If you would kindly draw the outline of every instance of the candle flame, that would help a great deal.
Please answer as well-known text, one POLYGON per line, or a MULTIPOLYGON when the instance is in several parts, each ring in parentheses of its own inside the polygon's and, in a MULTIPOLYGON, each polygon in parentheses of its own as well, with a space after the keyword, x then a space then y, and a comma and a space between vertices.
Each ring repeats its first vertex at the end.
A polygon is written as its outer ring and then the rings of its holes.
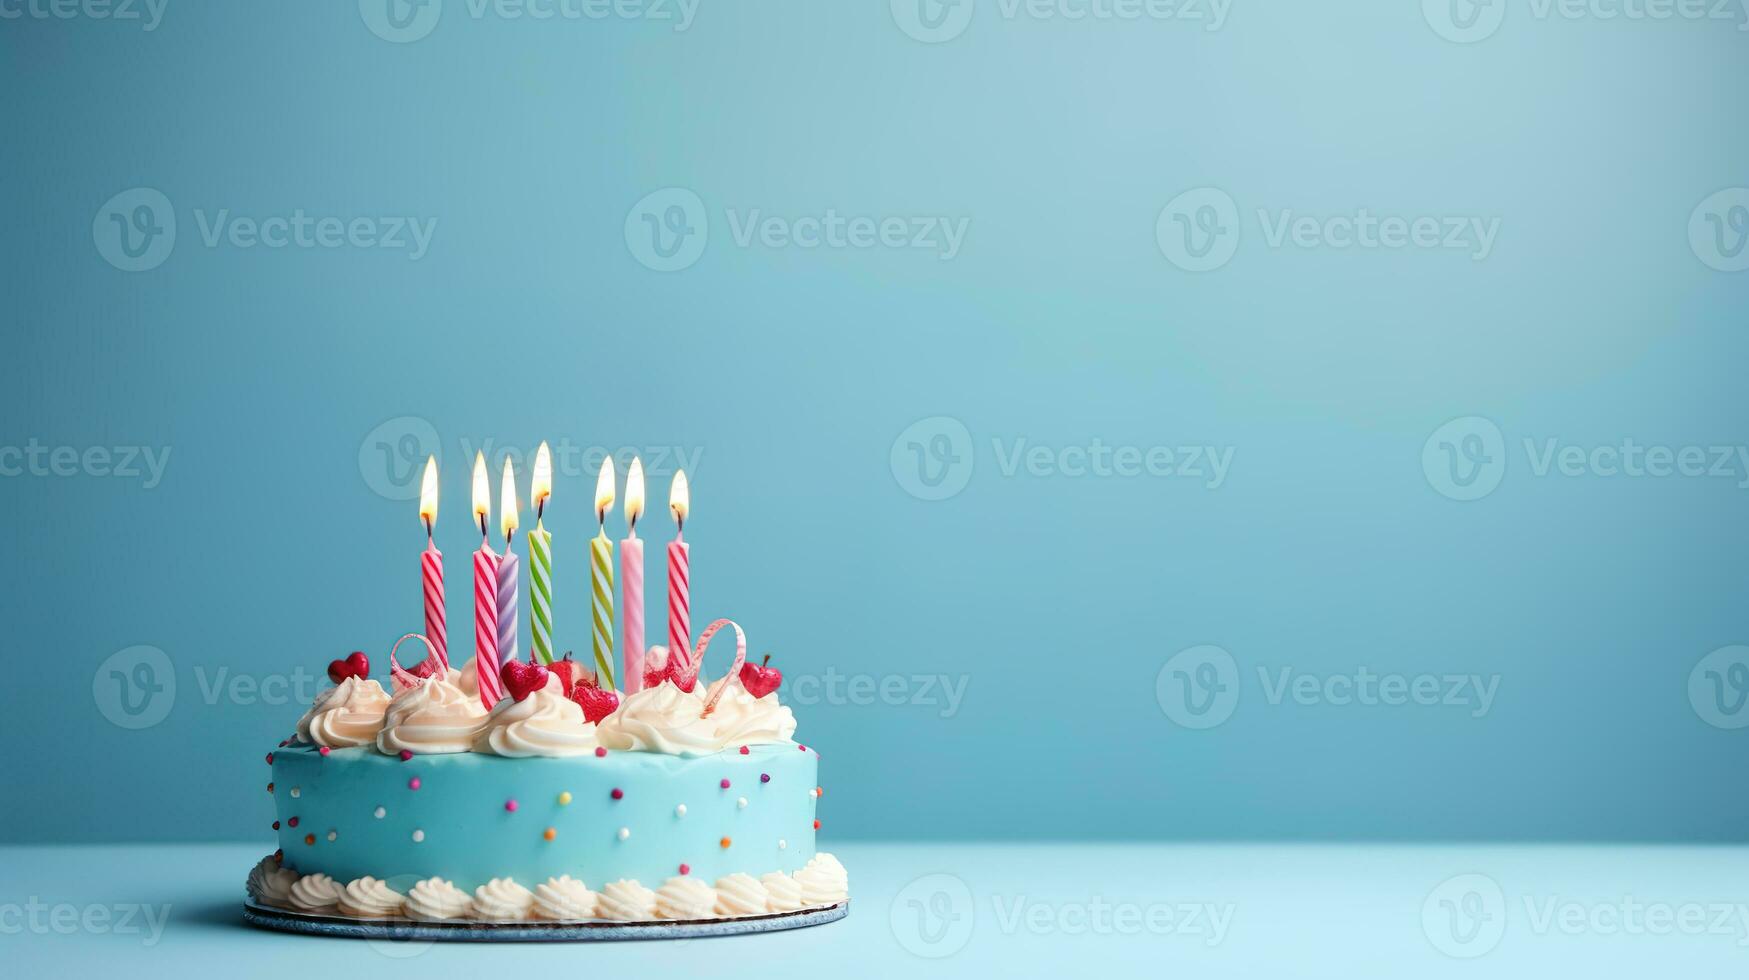
POLYGON ((438 474, 435 456, 429 456, 424 470, 421 487, 419 513, 422 520, 429 525, 435 522, 438 510, 438 474))
POLYGON ((485 521, 490 512, 490 492, 486 464, 482 452, 477 451, 472 476, 472 503, 475 522, 479 524, 484 534, 485 521))
POLYGON ((598 477, 595 499, 595 507, 598 517, 598 522, 604 522, 606 513, 610 510, 615 499, 615 471, 613 458, 609 456, 604 458, 602 468, 598 477))
POLYGON ((629 528, 635 529, 636 522, 643 514, 645 503, 645 483, 643 469, 640 458, 634 457, 628 471, 625 496, 625 510, 629 528))
POLYGON ((506 455, 503 469, 500 498, 501 522, 501 531, 508 540, 519 526, 519 517, 512 460, 506 455))
POLYGON ((690 497, 688 481, 683 469, 677 470, 671 485, 670 508, 678 526, 682 526, 687 518, 690 510, 690 497))
POLYGON ((550 496, 552 488, 552 468, 550 452, 547 442, 542 441, 538 448, 533 468, 531 494, 531 503, 538 511, 550 496))

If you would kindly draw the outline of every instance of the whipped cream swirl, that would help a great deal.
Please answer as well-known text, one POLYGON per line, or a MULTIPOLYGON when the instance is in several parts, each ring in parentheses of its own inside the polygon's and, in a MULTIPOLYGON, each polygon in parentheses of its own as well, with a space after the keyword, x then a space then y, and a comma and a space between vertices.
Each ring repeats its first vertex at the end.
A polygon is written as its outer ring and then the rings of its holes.
POLYGON ((605 885, 598 896, 598 915, 603 918, 624 921, 643 921, 655 918, 657 895, 635 880, 620 880, 605 885))
POLYGON ((803 903, 808 906, 836 904, 848 898, 847 871, 833 855, 820 851, 802 869, 795 873, 794 878, 800 889, 803 903))
POLYGON ((325 874, 316 873, 299 878, 290 888, 289 899, 291 907, 300 911, 311 912, 320 912, 333 910, 337 906, 341 893, 341 886, 325 874))
POLYGON ((702 755, 719 751, 722 745, 716 734, 714 722, 701 718, 704 704, 700 686, 690 693, 681 691, 671 680, 628 695, 617 710, 598 725, 597 736, 603 745, 613 749, 651 751, 684 755, 702 755))
POLYGON ((717 684, 727 685, 708 719, 714 724, 720 748, 739 745, 787 741, 793 736, 797 726, 792 710, 780 704, 776 692, 757 698, 747 691, 738 678, 726 677, 717 684))
POLYGON ((534 889, 533 914, 538 918, 554 921, 572 921, 594 918, 599 897, 584 884, 566 874, 555 878, 551 878, 534 889))
POLYGON ((449 881, 434 877, 416 883, 407 896, 405 906, 407 913, 415 919, 440 920, 461 918, 471 914, 473 903, 468 894, 457 888, 449 881))
POLYGON ((351 747, 372 744, 381 729, 390 699, 377 680, 348 676, 339 684, 320 692, 297 724, 298 741, 334 748, 351 747))
POLYGON ((718 879, 715 885, 717 899, 715 909, 716 914, 724 916, 738 916, 762 914, 768 911, 769 891, 760 880, 743 873, 734 873, 718 879))
POLYGON ((510 878, 493 878, 474 891, 474 912, 478 918, 495 921, 513 921, 525 918, 534 903, 534 895, 527 889, 510 878))
POLYGON ((363 918, 382 918, 400 914, 406 897, 395 891, 382 881, 366 875, 349 883, 342 889, 338 902, 338 910, 343 914, 363 918))
POLYGON ((299 878, 298 872, 282 867, 272 855, 267 855, 250 872, 247 882, 247 892, 252 901, 258 905, 280 907, 289 907, 291 888, 299 878))
POLYGON ((790 875, 780 872, 773 872, 761 876, 760 881, 768 891, 767 909, 772 912, 785 912, 799 910, 802 906, 801 889, 790 875))
POLYGON ((676 876, 668 879, 656 893, 656 914, 664 919, 686 920, 708 918, 714 914, 716 903, 716 894, 713 888, 698 879, 686 876, 676 876))
POLYGON ((398 691, 387 706, 381 732, 376 737, 377 749, 386 754, 395 754, 404 750, 432 754, 468 752, 486 719, 486 710, 477 696, 469 695, 447 677, 433 678, 398 691))
POLYGON ((599 744, 596 726, 587 721, 580 705, 564 696, 562 680, 556 675, 549 675, 546 685, 520 701, 505 697, 495 706, 473 746, 475 751, 509 757, 565 757, 591 753, 599 744))

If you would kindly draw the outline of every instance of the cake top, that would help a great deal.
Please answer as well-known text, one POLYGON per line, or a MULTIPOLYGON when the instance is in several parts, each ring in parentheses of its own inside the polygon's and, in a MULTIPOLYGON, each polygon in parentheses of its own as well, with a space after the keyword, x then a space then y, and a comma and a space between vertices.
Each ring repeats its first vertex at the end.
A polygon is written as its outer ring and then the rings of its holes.
POLYGON ((549 664, 515 659, 499 667, 496 686, 481 683, 477 657, 459 671, 449 665, 440 650, 419 634, 405 635, 390 653, 390 690, 370 676, 369 658, 360 651, 331 663, 328 673, 335 685, 318 693, 298 723, 295 741, 327 748, 369 747, 388 755, 473 752, 510 757, 568 757, 606 749, 703 756, 736 747, 791 740, 796 721, 777 696, 783 675, 765 659, 758 664, 746 662, 744 632, 730 620, 718 620, 700 635, 696 654, 677 658, 659 645, 646 651, 641 688, 626 695, 567 654, 549 664), (702 680, 700 667, 709 642, 724 626, 734 630, 738 648, 731 669, 713 682, 702 680), (429 650, 426 659, 408 669, 395 658, 402 642, 419 639, 429 650))

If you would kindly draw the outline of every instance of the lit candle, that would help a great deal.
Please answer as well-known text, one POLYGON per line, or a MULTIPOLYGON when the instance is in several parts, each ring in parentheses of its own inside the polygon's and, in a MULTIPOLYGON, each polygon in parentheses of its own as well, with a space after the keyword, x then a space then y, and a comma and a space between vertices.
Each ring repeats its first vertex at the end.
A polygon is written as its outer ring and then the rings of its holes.
POLYGON ((690 622, 689 569, 689 547, 683 540, 684 523, 688 515, 690 506, 688 482, 683 470, 677 470, 671 486, 670 508, 677 526, 676 536, 667 548, 668 576, 668 597, 669 659, 685 668, 692 660, 690 622))
POLYGON ((515 484, 512 464, 508 455, 504 462, 500 496, 501 530, 506 540, 506 550, 499 559, 496 575, 496 592, 498 651, 500 663, 519 660, 519 560, 512 550, 513 536, 519 525, 515 484))
POLYGON ((477 453, 473 471, 472 490, 474 519, 482 534, 482 544, 474 555, 475 659, 479 693, 483 704, 490 710, 503 695, 499 673, 496 590, 497 556, 489 546, 487 524, 489 513, 489 485, 483 453, 477 453))
POLYGON ((610 689, 614 687, 613 654, 613 604, 614 574, 612 562, 612 543, 605 533, 605 517, 614 502, 615 486, 613 458, 605 457, 598 479, 595 502, 599 528, 598 534, 590 543, 593 622, 593 650, 600 682, 610 689))
POLYGON ((442 553, 435 547, 433 529, 438 507, 438 477, 435 456, 428 459, 423 476, 420 500, 420 515, 428 534, 428 545, 421 555, 425 634, 430 643, 437 662, 433 666, 448 669, 442 553))
POLYGON ((551 494, 552 476, 550 452, 547 443, 543 441, 538 448, 533 469, 531 492, 531 502, 537 513, 536 526, 527 534, 531 559, 531 633, 533 652, 540 663, 553 663, 551 639, 551 534, 545 531, 542 522, 545 503, 551 494))
POLYGON ((621 542, 620 560, 623 597, 623 682, 628 695, 642 688, 645 627, 644 620, 644 557, 643 542, 636 535, 635 526, 644 509, 644 475, 640 459, 635 457, 628 471, 625 498, 625 513, 628 525, 627 536, 621 542))

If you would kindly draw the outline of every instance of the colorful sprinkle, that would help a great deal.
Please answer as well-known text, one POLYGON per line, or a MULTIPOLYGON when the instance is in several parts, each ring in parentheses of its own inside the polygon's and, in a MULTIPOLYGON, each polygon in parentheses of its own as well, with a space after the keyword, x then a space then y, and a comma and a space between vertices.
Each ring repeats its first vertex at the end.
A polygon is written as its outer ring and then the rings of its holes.
POLYGON ((289 827, 294 828, 298 827, 299 819, 297 816, 292 816, 287 822, 289 827))
POLYGON ((400 760, 404 762, 411 760, 415 754, 410 750, 403 749, 399 753, 400 760))
POLYGON ((316 840, 315 835, 311 834, 306 834, 304 839, 305 844, 313 846, 316 840))
POLYGON ((750 750, 748 746, 744 745, 740 747, 739 752, 742 755, 746 755, 750 754, 750 750))
POLYGON ((293 787, 290 791, 291 798, 296 799, 301 797, 301 788, 297 787, 293 787))
POLYGON ((818 818, 813 821, 813 829, 817 831, 821 826, 821 822, 818 818))
POLYGON ((275 820, 272 824, 272 828, 274 831, 278 831, 281 825, 279 820, 275 820))
POLYGON ((623 799, 624 793, 622 789, 618 788, 612 788, 610 795, 612 799, 617 800, 623 799))
POLYGON ((737 801, 737 807, 743 809, 748 806, 748 801, 746 797, 740 797, 737 801))
POLYGON ((552 827, 547 827, 543 833, 543 839, 549 842, 556 839, 556 829, 552 827))
POLYGON ((787 849, 787 841, 783 839, 778 840, 778 848, 781 850, 787 849))
POLYGON ((275 784, 274 782, 269 782, 266 787, 268 792, 270 793, 274 792, 275 784))
POLYGON ((824 791, 822 787, 817 786, 814 791, 816 798, 824 795, 824 791))
POLYGON ((807 751, 806 746, 798 744, 798 749, 801 751, 807 751))
POLYGON ((412 832, 411 839, 416 843, 422 843, 425 839, 425 832, 421 829, 417 829, 412 832))
POLYGON ((373 810, 373 816, 377 819, 383 819, 386 815, 386 808, 379 805, 373 810))
POLYGON ((422 784, 419 777, 412 777, 408 782, 408 786, 410 790, 419 790, 422 784))
POLYGON ((678 869, 680 875, 689 875, 691 869, 689 864, 681 863, 678 869))
POLYGON ((595 750, 596 757, 601 758, 607 756, 607 748, 598 746, 595 750))
POLYGON ((728 789, 731 785, 731 781, 726 778, 720 779, 720 787, 723 789, 728 789))
POLYGON ((509 812, 516 812, 519 807, 518 801, 512 798, 506 801, 504 805, 504 809, 509 812))
POLYGON ((558 804, 562 806, 568 805, 571 803, 573 798, 571 793, 567 791, 559 793, 557 800, 558 804))
POLYGON ((771 776, 767 773, 762 773, 760 777, 761 783, 769 783, 771 776))
POLYGON ((687 807, 683 804, 679 804, 675 809, 676 818, 684 818, 687 812, 687 807))
POLYGON ((327 834, 327 840, 331 842, 337 840, 337 831, 331 830, 327 834))
POLYGON ((330 754, 330 748, 327 746, 321 746, 318 751, 321 756, 325 757, 330 754))
POLYGON ((630 828, 622 827, 617 832, 618 839, 622 841, 629 839, 631 833, 629 829, 630 828))
POLYGON ((817 799, 820 794, 818 788, 816 788, 809 791, 809 795, 811 799, 817 799))
POLYGON ((274 754, 270 752, 266 754, 266 763, 272 766, 274 759, 274 754))
POLYGON ((730 837, 726 836, 721 838, 719 842, 720 847, 726 849, 730 847, 732 842, 730 837))

